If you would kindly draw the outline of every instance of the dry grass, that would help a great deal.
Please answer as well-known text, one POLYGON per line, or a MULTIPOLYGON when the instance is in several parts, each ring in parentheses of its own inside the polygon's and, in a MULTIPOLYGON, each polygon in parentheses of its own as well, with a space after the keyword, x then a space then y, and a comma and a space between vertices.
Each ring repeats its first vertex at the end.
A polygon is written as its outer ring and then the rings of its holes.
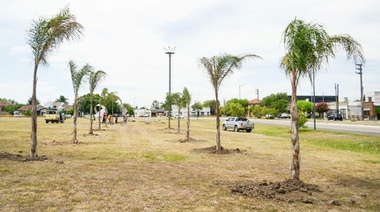
MULTIPOLYGON (((45 124, 43 118, 38 121, 39 156, 43 155, 48 159, 39 161, 26 160, 30 146, 31 121, 27 118, 0 118, 0 147, 2 154, 9 153, 15 157, 0 158, 0 211, 258 211, 328 211, 380 211, 380 168, 379 137, 305 130, 301 132, 301 177, 303 182, 318 185, 322 191, 311 194, 312 203, 290 202, 267 198, 242 196, 231 192, 231 185, 242 182, 283 181, 290 176, 289 166, 290 160, 290 136, 287 128, 263 126, 256 126, 252 133, 222 131, 222 146, 232 154, 217 155, 205 153, 199 150, 215 145, 215 124, 213 120, 191 120, 191 140, 187 142, 180 142, 185 136, 186 121, 182 121, 181 134, 176 134, 176 130, 167 128, 167 119, 153 119, 148 125, 142 118, 124 125, 120 124, 104 126, 92 136, 88 135, 89 120, 80 119, 78 123, 78 132, 79 144, 71 144, 72 120, 68 120, 63 124, 45 124), (351 144, 347 147, 341 143, 351 144)), ((176 122, 172 121, 172 127, 176 126, 176 122)))

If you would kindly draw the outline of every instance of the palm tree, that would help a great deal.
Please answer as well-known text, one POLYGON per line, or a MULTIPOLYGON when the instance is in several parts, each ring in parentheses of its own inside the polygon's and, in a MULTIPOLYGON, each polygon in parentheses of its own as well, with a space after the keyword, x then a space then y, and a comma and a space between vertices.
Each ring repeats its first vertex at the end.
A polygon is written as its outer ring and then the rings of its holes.
POLYGON ((117 92, 111 92, 108 94, 108 98, 111 103, 111 107, 112 115, 114 115, 114 108, 113 103, 117 101, 118 99, 121 103, 122 106, 122 102, 120 98, 117 94, 117 92))
POLYGON ((252 54, 247 54, 242 56, 238 56, 227 54, 223 54, 220 56, 216 56, 209 58, 204 57, 199 60, 199 65, 205 69, 207 74, 214 89, 216 104, 215 112, 216 118, 216 128, 217 132, 216 137, 216 150, 219 155, 221 152, 220 129, 220 120, 219 99, 218 101, 219 93, 218 93, 222 82, 225 78, 233 73, 234 69, 239 69, 242 67, 242 63, 245 59, 250 58, 260 58, 262 57, 252 54))
MULTIPOLYGON (((101 95, 100 104, 104 105, 106 107, 109 101, 109 94, 110 94, 107 88, 103 88, 102 93, 101 91, 101 95)), ((105 126, 107 127, 107 118, 106 116, 105 126)), ((100 121, 99 123, 99 131, 100 129, 100 121)))
POLYGON ((48 65, 47 56, 62 43, 66 40, 70 40, 74 39, 79 38, 82 33, 83 26, 76 21, 76 17, 70 13, 69 9, 70 8, 66 7, 50 19, 40 18, 38 20, 34 20, 31 27, 28 32, 28 43, 32 49, 34 60, 33 86, 32 97, 32 119, 31 145, 30 156, 34 158, 37 157, 37 105, 36 101, 37 79, 37 71, 40 64, 44 65, 48 65))
POLYGON ((74 113, 73 120, 74 124, 73 131, 73 143, 78 143, 77 136, 77 123, 78 105, 78 93, 79 89, 84 82, 85 82, 85 78, 91 70, 92 68, 90 65, 86 64, 86 65, 81 68, 83 69, 77 70, 76 64, 72 61, 70 61, 69 64, 71 75, 72 83, 74 91, 74 103, 73 107, 74 113))
POLYGON ((186 140, 189 140, 190 138, 190 108, 191 100, 191 96, 188 89, 185 87, 183 90, 182 95, 184 104, 186 105, 187 109, 187 125, 186 136, 186 140))
POLYGON ((54 101, 59 102, 63 103, 68 104, 68 101, 69 99, 62 95, 61 94, 59 98, 54 101))
POLYGON ((300 151, 298 125, 297 96, 297 89, 300 78, 304 77, 308 77, 311 79, 313 73, 319 70, 323 65, 328 64, 329 59, 335 57, 335 52, 341 48, 346 51, 347 59, 353 58, 356 61, 364 62, 364 58, 362 52, 360 44, 348 35, 337 35, 329 36, 322 25, 314 23, 306 23, 301 20, 295 19, 287 26, 283 34, 284 43, 286 51, 285 55, 281 61, 281 67, 284 68, 285 72, 290 78, 292 91, 291 104, 291 139, 292 149, 291 172, 291 178, 299 180, 300 172, 300 151))
POLYGON ((177 132, 179 135, 180 131, 180 121, 181 117, 180 115, 180 111, 183 106, 182 95, 182 94, 178 92, 176 93, 172 93, 171 96, 170 100, 172 104, 177 105, 178 109, 178 114, 177 118, 178 116, 177 125, 177 132))
MULTIPOLYGON (((93 118, 92 120, 93 114, 93 95, 94 91, 99 83, 101 81, 106 77, 106 73, 105 72, 101 70, 96 71, 91 70, 89 74, 89 81, 90 99, 90 127, 89 134, 93 134, 93 118)), ((100 111, 99 113, 99 118, 98 116, 99 122, 99 129, 100 131, 101 122, 100 111)))

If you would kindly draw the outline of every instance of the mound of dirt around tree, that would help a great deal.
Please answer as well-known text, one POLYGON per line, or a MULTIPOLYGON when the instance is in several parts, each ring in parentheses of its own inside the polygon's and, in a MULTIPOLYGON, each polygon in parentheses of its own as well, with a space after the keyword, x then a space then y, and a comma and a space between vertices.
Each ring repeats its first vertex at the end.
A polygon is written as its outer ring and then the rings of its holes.
POLYGON ((234 193, 249 197, 264 198, 269 199, 273 199, 290 203, 297 202, 301 202, 311 204, 315 202, 317 197, 313 195, 313 192, 322 192, 319 187, 319 186, 302 182, 302 181, 289 179, 281 182, 268 182, 265 180, 259 183, 251 181, 238 182, 232 183, 231 187, 231 191, 234 193))
POLYGON ((43 155, 44 156, 39 156, 35 158, 33 158, 29 156, 23 157, 22 155, 18 154, 13 154, 5 152, 0 152, 0 159, 3 160, 20 161, 24 162, 29 161, 41 161, 48 160, 48 158, 47 157, 43 155))
MULTIPOLYGON (((212 146, 210 147, 198 149, 192 149, 197 152, 213 154, 217 154, 216 147, 217 146, 212 146)), ((235 153, 239 153, 243 152, 238 148, 234 149, 224 149, 222 146, 221 148, 221 154, 228 154, 235 153)))

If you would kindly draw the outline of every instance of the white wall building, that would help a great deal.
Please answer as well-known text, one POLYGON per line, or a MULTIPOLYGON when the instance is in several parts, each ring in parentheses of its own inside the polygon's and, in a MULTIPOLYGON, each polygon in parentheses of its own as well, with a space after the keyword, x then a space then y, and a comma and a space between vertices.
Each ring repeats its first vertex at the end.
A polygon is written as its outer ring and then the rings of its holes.
MULTIPOLYGON (((178 106, 176 105, 172 105, 172 116, 174 117, 178 115, 180 115, 184 117, 187 117, 187 109, 188 108, 184 107, 180 109, 180 114, 178 114, 178 106)), ((210 107, 203 107, 202 110, 199 110, 199 116, 207 116, 211 115, 210 111, 210 107)), ((194 116, 193 117, 197 116, 197 111, 190 108, 190 116, 194 116)))

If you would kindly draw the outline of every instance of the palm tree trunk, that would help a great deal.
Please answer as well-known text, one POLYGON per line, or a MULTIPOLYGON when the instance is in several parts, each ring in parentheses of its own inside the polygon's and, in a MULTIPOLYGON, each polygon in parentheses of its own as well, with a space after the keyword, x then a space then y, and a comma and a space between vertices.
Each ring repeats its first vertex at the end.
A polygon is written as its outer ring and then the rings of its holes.
POLYGON ((77 106, 78 108, 77 101, 77 94, 75 94, 74 103, 74 110, 73 125, 73 138, 72 142, 74 143, 78 143, 77 136, 77 116, 78 110, 77 106))
POLYGON ((179 105, 178 108, 178 118, 177 131, 178 135, 180 132, 180 118, 181 120, 180 115, 180 109, 181 109, 179 105))
POLYGON ((291 179, 294 179, 299 180, 300 172, 300 147, 299 140, 298 123, 298 119, 297 98, 297 85, 296 80, 297 82, 295 71, 293 71, 291 78, 292 91, 291 104, 291 140, 292 148, 291 150, 292 154, 291 165, 291 179))
POLYGON ((35 65, 34 69, 33 82, 32 102, 32 117, 31 121, 32 126, 31 137, 31 144, 30 155, 32 158, 36 158, 37 156, 37 105, 36 96, 37 78, 37 73, 38 65, 35 65))
POLYGON ((188 104, 187 107, 187 126, 186 135, 186 139, 189 140, 190 138, 190 104, 188 104))
POLYGON ((216 131, 217 129, 216 138, 216 152, 219 154, 221 154, 221 147, 220 130, 220 114, 219 107, 218 92, 219 91, 215 90, 216 104, 215 112, 216 116, 216 131))
POLYGON ((98 128, 100 131, 101 127, 101 123, 103 119, 103 114, 101 117, 100 113, 101 115, 100 111, 101 107, 99 109, 99 117, 98 115, 99 122, 98 120, 99 124, 98 128))
MULTIPOLYGON (((92 96, 90 96, 90 127, 89 134, 93 134, 93 107, 92 96)), ((99 113, 100 115, 100 110, 99 113)))

